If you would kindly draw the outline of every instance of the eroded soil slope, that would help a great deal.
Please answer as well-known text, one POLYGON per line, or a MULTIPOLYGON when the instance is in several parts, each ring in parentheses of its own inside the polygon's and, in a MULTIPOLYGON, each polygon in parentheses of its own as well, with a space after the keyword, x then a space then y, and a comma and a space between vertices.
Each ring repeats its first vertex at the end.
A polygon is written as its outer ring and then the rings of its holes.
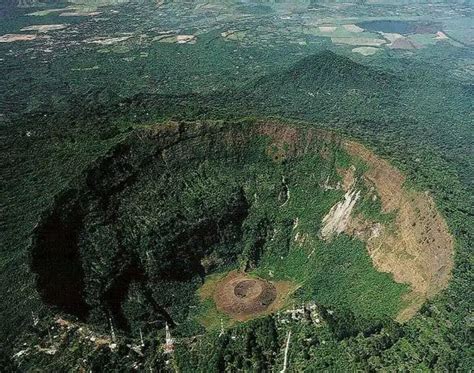
MULTIPOLYGON (((382 159, 361 144, 354 141, 346 141, 333 132, 315 129, 301 131, 298 127, 279 125, 275 123, 260 124, 258 132, 270 137, 272 141, 268 149, 269 155, 276 161, 283 161, 286 157, 311 151, 311 138, 323 139, 328 144, 340 143, 350 157, 351 166, 337 169, 340 179, 337 184, 331 185, 328 178, 322 186, 325 190, 338 189, 345 191, 344 197, 329 210, 322 221, 319 237, 325 240, 330 240, 342 232, 365 241, 367 250, 377 270, 392 274, 396 282, 410 284, 411 290, 404 298, 405 305, 397 318, 401 322, 412 317, 426 300, 437 294, 447 286, 453 266, 453 240, 445 221, 436 208, 433 198, 426 192, 411 190, 404 185, 405 176, 387 161, 382 159), (369 217, 357 208, 365 194, 374 201, 380 199, 380 214, 395 217, 389 221, 380 221, 369 217), (358 167, 363 169, 363 174, 353 165, 360 161, 358 167)), ((323 146, 316 149, 322 157, 331 162, 330 152, 323 146)))
POLYGON ((362 145, 348 140, 345 144, 345 148, 350 155, 360 158, 367 164, 368 169, 363 176, 366 185, 374 189, 381 202, 383 213, 396 213, 393 227, 370 221, 361 215, 356 215, 346 230, 348 234, 361 236, 367 243, 367 248, 376 268, 381 271, 393 273, 395 281, 411 284, 412 291, 407 298, 409 306, 398 315, 398 319, 402 321, 411 317, 421 306, 424 301, 438 293, 447 286, 453 266, 453 239, 443 218, 438 211, 432 198, 428 193, 404 189, 404 176, 386 161, 379 158, 362 145))

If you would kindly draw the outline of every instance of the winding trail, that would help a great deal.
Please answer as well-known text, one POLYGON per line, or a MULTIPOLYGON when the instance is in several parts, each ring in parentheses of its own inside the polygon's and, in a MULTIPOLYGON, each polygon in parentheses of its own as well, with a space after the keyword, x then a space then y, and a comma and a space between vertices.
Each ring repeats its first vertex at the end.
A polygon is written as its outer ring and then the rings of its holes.
POLYGON ((289 347, 290 343, 291 335, 291 329, 288 333, 287 338, 285 350, 284 357, 284 361, 282 371, 281 369, 280 373, 285 373, 287 368, 288 358, 289 347))

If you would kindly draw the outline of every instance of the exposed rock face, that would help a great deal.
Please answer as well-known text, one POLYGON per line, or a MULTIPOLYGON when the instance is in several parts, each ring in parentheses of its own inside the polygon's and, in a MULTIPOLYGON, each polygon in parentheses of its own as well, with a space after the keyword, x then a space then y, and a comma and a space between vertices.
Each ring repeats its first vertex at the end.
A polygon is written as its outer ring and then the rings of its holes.
POLYGON ((376 268, 381 271, 391 273, 397 282, 409 284, 412 291, 406 297, 407 306, 398 316, 398 320, 403 321, 413 316, 427 298, 434 296, 447 286, 453 266, 453 239, 444 220, 437 210, 434 201, 428 193, 407 190, 404 186, 405 176, 386 161, 381 159, 357 142, 345 142, 345 148, 350 155, 363 161, 368 167, 362 178, 367 188, 373 192, 372 199, 380 198, 382 212, 395 214, 394 223, 389 225, 369 220, 359 213, 354 215, 353 210, 360 196, 353 188, 356 183, 353 166, 346 170, 337 170, 343 179, 343 188, 346 192, 343 200, 335 204, 323 218, 320 234, 321 238, 328 240, 342 233, 359 238, 364 242, 376 268))
POLYGON ((324 217, 322 222, 323 226, 321 230, 321 235, 323 239, 328 239, 332 237, 345 231, 350 221, 352 211, 354 207, 360 196, 360 191, 349 191, 344 195, 344 199, 332 207, 328 214, 324 217))

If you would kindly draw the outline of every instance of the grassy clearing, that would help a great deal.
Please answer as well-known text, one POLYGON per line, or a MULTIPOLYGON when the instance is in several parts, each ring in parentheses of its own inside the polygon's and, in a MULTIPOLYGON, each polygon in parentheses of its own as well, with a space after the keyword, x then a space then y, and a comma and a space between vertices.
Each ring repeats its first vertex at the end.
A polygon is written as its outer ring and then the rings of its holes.
MULTIPOLYGON (((254 316, 246 316, 245 320, 234 318, 218 310, 214 299, 216 287, 230 272, 225 273, 220 273, 209 275, 201 288, 197 292, 201 303, 196 319, 198 322, 208 330, 217 330, 230 327, 234 325, 238 322, 247 322, 256 318, 263 317, 273 313, 290 305, 293 300, 293 295, 301 285, 290 281, 280 281, 272 282, 276 290, 276 297, 266 311, 256 313, 254 316)), ((248 277, 259 278, 256 270, 247 274, 248 277)))
POLYGON ((209 331, 218 330, 222 327, 228 328, 234 325, 237 322, 224 313, 218 311, 212 299, 207 299, 202 302, 200 308, 196 317, 196 320, 209 331))

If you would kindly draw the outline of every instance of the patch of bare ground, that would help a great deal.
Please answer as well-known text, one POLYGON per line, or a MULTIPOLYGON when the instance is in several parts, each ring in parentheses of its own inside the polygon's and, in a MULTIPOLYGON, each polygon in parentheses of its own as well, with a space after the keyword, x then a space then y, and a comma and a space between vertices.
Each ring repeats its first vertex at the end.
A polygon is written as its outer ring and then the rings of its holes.
POLYGON ((0 37, 0 43, 8 43, 18 41, 29 41, 37 39, 37 35, 33 34, 6 34, 1 36, 0 37))
POLYGON ((412 317, 419 309, 425 300, 434 296, 447 286, 453 266, 453 239, 449 232, 446 222, 437 210, 432 197, 427 193, 408 190, 403 186, 405 179, 403 175, 386 161, 379 158, 361 144, 350 141, 345 143, 345 149, 352 156, 362 159, 368 166, 368 170, 364 176, 365 181, 369 186, 373 186, 381 201, 383 212, 392 212, 396 214, 393 230, 379 223, 367 221, 363 216, 359 215, 351 219, 346 229, 346 233, 357 236, 366 241, 368 251, 377 269, 381 271, 391 273, 397 282, 411 284, 411 291, 404 299, 407 305, 397 316, 398 321, 405 321, 412 317))
POLYGON ((341 176, 342 180, 342 187, 345 192, 349 192, 352 188, 354 185, 356 180, 355 175, 356 168, 352 165, 349 169, 339 168, 337 168, 337 173, 341 176))
POLYGON ((271 141, 267 148, 267 154, 276 162, 284 160, 289 156, 295 155, 297 151, 297 146, 301 133, 297 128, 289 126, 283 126, 279 124, 265 123, 258 127, 257 132, 261 135, 268 137, 271 141))
POLYGON ((20 31, 36 31, 41 33, 45 33, 51 31, 56 31, 65 29, 68 25, 66 24, 53 24, 49 25, 33 25, 22 28, 20 31))
POLYGON ((110 38, 104 37, 100 37, 87 40, 83 41, 90 44, 95 44, 107 46, 123 42, 131 38, 131 36, 125 36, 121 37, 114 37, 110 38))
POLYGON ((323 219, 323 226, 320 233, 322 238, 325 239, 331 238, 333 236, 341 233, 346 230, 350 222, 351 218, 352 211, 360 195, 360 191, 357 192, 350 190, 344 195, 344 199, 333 206, 329 212, 323 219))
POLYGON ((256 128, 255 134, 262 135, 270 140, 267 149, 267 154, 277 162, 285 159, 289 157, 293 157, 308 153, 310 151, 316 151, 325 159, 330 159, 332 152, 332 145, 340 141, 339 136, 332 132, 321 129, 310 129, 302 127, 289 125, 276 122, 261 122, 256 128))
POLYGON ((272 282, 256 277, 250 276, 244 272, 232 271, 225 276, 215 281, 212 285, 202 289, 200 293, 202 298, 208 298, 212 297, 218 310, 226 314, 237 321, 246 321, 258 316, 266 314, 270 314, 281 308, 285 305, 289 295, 296 289, 294 284, 286 281, 272 282))

